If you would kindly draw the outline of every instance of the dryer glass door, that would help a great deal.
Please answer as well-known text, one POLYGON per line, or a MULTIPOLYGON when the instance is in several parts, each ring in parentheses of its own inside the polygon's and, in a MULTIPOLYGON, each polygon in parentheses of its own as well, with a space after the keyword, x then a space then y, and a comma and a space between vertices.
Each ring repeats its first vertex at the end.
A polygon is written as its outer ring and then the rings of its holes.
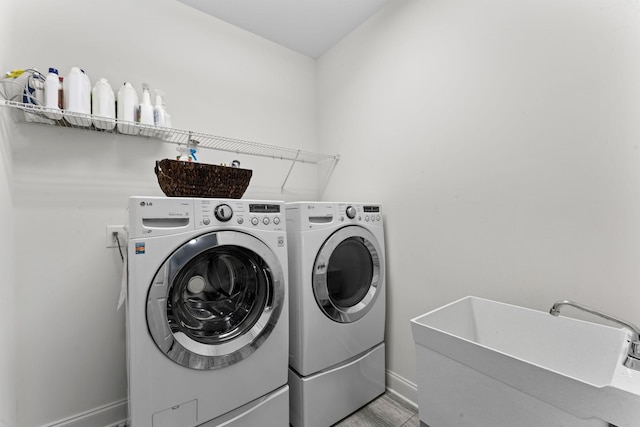
POLYGON ((188 242, 172 254, 158 270, 148 294, 147 309, 147 321, 152 337, 160 349, 175 362, 194 369, 214 369, 236 363, 253 353, 268 337, 280 315, 284 299, 284 278, 280 264, 271 250, 258 239, 243 233, 228 231, 205 234, 188 242))
POLYGON ((314 295, 319 306, 328 317, 340 323, 350 323, 362 318, 371 308, 375 302, 380 292, 384 275, 381 249, 376 239, 367 229, 357 226, 348 226, 338 230, 327 239, 321 248, 316 258, 313 273, 313 283, 314 295))

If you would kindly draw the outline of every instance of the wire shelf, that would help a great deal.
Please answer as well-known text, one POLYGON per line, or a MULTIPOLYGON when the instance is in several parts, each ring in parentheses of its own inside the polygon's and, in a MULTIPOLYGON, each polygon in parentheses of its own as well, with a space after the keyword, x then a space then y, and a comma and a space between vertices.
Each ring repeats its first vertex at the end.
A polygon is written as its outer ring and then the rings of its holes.
POLYGON ((285 160, 302 163, 315 164, 326 161, 338 162, 340 155, 331 155, 280 147, 243 140, 191 131, 172 128, 160 127, 87 114, 78 113, 44 107, 44 106, 13 101, 0 98, 0 105, 24 112, 26 122, 45 124, 59 127, 74 128, 105 133, 112 133, 159 139, 166 142, 179 145, 197 144, 198 148, 204 148, 228 152, 285 160))

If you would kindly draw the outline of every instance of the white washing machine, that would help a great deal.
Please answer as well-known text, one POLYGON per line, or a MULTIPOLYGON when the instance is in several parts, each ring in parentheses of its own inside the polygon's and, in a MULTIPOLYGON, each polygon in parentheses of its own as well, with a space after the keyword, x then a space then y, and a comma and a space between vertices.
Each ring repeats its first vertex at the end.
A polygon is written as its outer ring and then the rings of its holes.
POLYGON ((127 304, 127 346, 130 422, 132 427, 257 426, 288 427, 289 393, 287 382, 288 314, 286 233, 283 202, 262 201, 147 197, 132 197, 129 201, 128 281, 127 304))
POLYGON ((295 427, 327 427, 347 416, 385 391, 385 276, 384 235, 381 206, 377 204, 310 202, 286 203, 287 232, 289 251, 290 338, 289 373, 290 399, 290 422, 295 427))

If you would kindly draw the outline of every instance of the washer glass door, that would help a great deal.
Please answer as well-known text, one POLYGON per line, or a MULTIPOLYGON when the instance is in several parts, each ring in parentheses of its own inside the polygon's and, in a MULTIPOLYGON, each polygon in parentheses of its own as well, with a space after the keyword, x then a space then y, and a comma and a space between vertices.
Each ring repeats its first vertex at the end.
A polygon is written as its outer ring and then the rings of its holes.
POLYGON ((147 323, 152 337, 159 348, 175 362, 192 369, 215 369, 238 362, 253 353, 267 338, 273 329, 281 312, 284 299, 284 275, 275 254, 260 240, 243 232, 223 231, 202 235, 186 243, 169 256, 155 275, 149 291, 147 303, 147 323))
POLYGON ((319 251, 315 261, 313 272, 313 287, 315 299, 323 312, 333 320, 342 323, 350 323, 362 318, 372 307, 380 293, 384 276, 384 267, 381 262, 382 256, 381 250, 374 236, 367 229, 357 226, 347 226, 338 230, 327 239, 319 251))

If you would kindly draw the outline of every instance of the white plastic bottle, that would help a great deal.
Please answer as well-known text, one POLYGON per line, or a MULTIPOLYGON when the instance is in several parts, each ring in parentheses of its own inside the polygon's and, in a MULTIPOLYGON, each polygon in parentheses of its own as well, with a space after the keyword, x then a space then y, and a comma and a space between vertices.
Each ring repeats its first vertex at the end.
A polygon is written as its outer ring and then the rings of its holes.
POLYGON ((77 67, 72 67, 69 73, 63 81, 63 97, 64 117, 70 124, 80 126, 87 127, 91 125, 90 110, 90 86, 88 91, 87 89, 88 76, 81 70, 77 67))
POLYGON ((154 109, 151 103, 151 98, 148 85, 145 83, 143 83, 143 87, 142 100, 139 106, 139 123, 142 125, 146 125, 151 127, 142 126, 140 130, 140 134, 146 136, 152 136, 155 134, 155 130, 152 126, 154 125, 154 109))
POLYGON ((164 129, 158 129, 157 134, 160 138, 164 138, 169 136, 170 132, 165 129, 171 127, 170 117, 164 102, 164 93, 161 91, 156 89, 156 103, 153 108, 153 120, 156 126, 164 129))
POLYGON ((163 94, 160 90, 155 90, 156 95, 155 98, 155 103, 153 111, 154 115, 154 124, 159 128, 161 128, 157 130, 157 136, 161 138, 166 138, 169 134, 169 132, 162 128, 168 127, 166 120, 166 113, 164 105, 163 94))
POLYGON ((91 115, 91 82, 88 76, 85 71, 81 68, 82 76, 81 74, 82 80, 82 98, 81 96, 82 104, 82 112, 85 114, 91 115))
POLYGON ((135 125, 136 119, 136 110, 138 106, 138 98, 136 90, 129 82, 125 82, 119 90, 117 96, 117 115, 118 123, 117 128, 120 133, 135 135, 139 133, 139 128, 135 125))
POLYGON ((58 71, 56 68, 49 68, 49 72, 45 80, 44 105, 47 109, 44 114, 50 118, 56 120, 62 119, 63 115, 61 110, 62 108, 62 101, 61 97, 62 93, 62 88, 58 71))
POLYGON ((115 128, 115 100, 114 93, 111 86, 105 78, 100 78, 93 87, 92 94, 92 118, 93 124, 97 129, 112 130, 115 128))
POLYGON ((154 116, 154 124, 159 127, 166 127, 165 114, 165 108, 164 110, 162 95, 160 91, 156 90, 155 105, 153 110, 154 116))

